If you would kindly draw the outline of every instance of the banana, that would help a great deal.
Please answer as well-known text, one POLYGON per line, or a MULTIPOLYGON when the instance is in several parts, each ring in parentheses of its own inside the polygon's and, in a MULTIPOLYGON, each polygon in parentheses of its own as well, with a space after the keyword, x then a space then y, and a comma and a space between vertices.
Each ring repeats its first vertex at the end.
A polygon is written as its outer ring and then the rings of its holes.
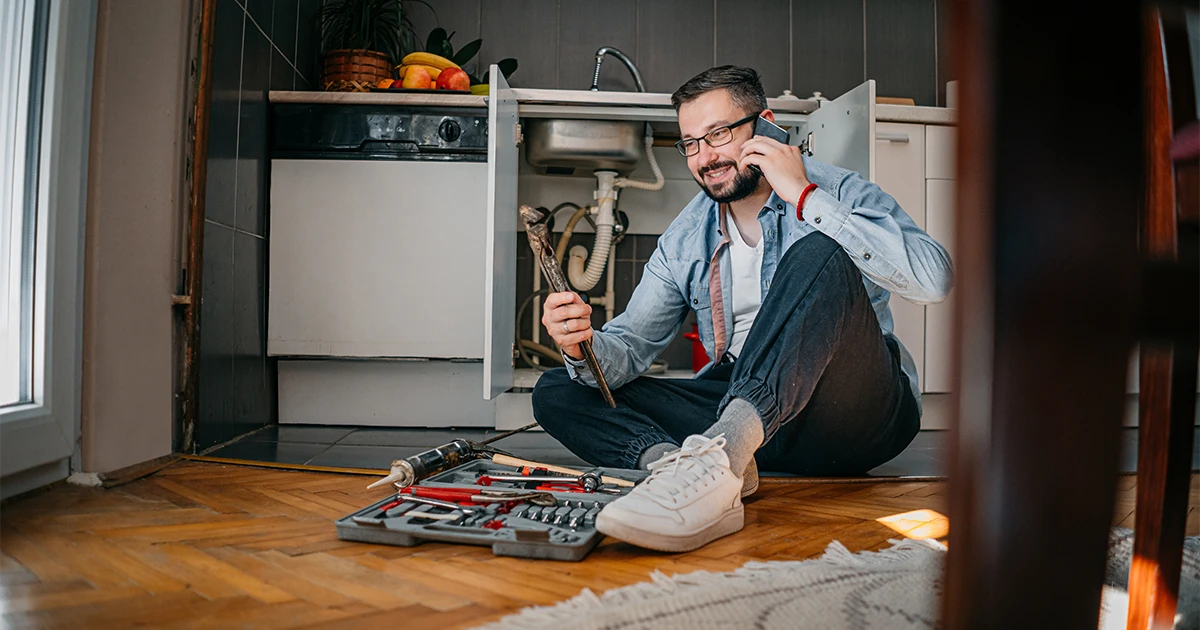
POLYGON ((410 64, 404 67, 421 67, 425 69, 433 80, 437 80, 442 70, 436 67, 422 64, 410 64))
POLYGON ((459 68, 459 66, 450 60, 444 57, 430 53, 422 52, 414 52, 404 57, 402 61, 402 65, 422 65, 431 66, 440 70, 452 67, 459 68))

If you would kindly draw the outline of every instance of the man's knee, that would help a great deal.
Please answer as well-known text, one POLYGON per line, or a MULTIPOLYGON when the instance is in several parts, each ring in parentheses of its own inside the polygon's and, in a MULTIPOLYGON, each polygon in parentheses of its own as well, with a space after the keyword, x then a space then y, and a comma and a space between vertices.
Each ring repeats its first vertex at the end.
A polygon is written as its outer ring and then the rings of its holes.
POLYGON ((566 416, 564 410, 569 407, 573 389, 577 387, 585 387, 572 381, 566 368, 555 368, 542 373, 532 393, 532 405, 535 418, 543 428, 547 429, 566 416))
POLYGON ((818 271, 828 263, 832 262, 836 264, 847 263, 853 264, 841 246, 832 238, 820 232, 812 232, 795 242, 785 253, 779 265, 779 269, 792 268, 799 270, 809 270, 810 273, 818 271), (831 258, 837 258, 831 262, 831 258))
POLYGON ((846 297, 853 297, 862 286, 861 273, 851 258, 835 240, 820 232, 813 232, 793 244, 785 253, 775 274, 776 278, 792 283, 793 288, 802 291, 807 291, 815 284, 826 285, 826 290, 831 286, 837 289, 843 288, 847 290, 846 297))

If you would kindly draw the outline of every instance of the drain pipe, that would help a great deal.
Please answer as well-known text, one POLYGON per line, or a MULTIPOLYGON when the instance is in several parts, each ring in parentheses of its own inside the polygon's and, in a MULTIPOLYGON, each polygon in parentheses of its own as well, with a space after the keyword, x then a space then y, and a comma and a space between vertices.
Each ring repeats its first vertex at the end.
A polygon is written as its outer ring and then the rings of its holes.
POLYGON ((617 191, 615 187, 616 171, 595 171, 599 186, 593 195, 599 204, 595 218, 595 241, 589 258, 587 248, 580 246, 571 247, 568 268, 568 276, 571 283, 577 290, 588 291, 595 287, 605 269, 612 243, 615 218, 614 206, 617 199, 617 191))
POLYGON ((646 132, 644 140, 645 154, 648 162, 655 177, 655 181, 649 182, 634 180, 624 177, 617 178, 613 185, 618 188, 632 188, 650 191, 656 191, 660 190, 664 187, 665 181, 663 174, 656 160, 653 150, 653 132, 648 121, 645 125, 646 132))

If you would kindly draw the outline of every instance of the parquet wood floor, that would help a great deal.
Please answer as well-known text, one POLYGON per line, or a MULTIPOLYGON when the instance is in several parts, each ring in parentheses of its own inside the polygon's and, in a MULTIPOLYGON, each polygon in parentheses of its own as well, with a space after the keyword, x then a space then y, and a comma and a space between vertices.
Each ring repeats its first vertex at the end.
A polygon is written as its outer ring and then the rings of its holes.
MULTIPOLYGON (((751 560, 805 559, 820 554, 833 539, 855 551, 880 548, 900 535, 875 519, 922 509, 945 513, 945 482, 805 483, 765 478, 758 494, 747 502, 745 530, 688 554, 649 553, 608 538, 580 563, 523 560, 493 556, 487 547, 431 543, 409 548, 338 541, 332 521, 381 497, 364 487, 372 478, 181 461, 145 479, 107 490, 60 485, 4 505, 0 514, 0 605, 4 627, 29 628, 363 628, 372 625, 418 630, 468 627, 504 616, 524 606, 549 604, 574 596, 585 587, 597 592, 645 580, 651 572, 729 571, 751 560)), ((1132 525, 1135 477, 1122 477, 1114 524, 1132 525)), ((944 537, 946 524, 936 513, 900 519, 904 529, 944 537)), ((1200 533, 1195 507, 1189 515, 1189 534, 1200 533)), ((1200 487, 1193 476, 1193 497, 1200 487)))

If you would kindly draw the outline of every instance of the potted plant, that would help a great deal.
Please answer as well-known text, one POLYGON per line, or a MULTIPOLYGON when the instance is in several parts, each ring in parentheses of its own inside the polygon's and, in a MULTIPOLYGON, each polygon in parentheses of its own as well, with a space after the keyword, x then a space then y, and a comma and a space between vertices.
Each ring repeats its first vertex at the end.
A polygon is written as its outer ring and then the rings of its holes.
POLYGON ((324 90, 343 91, 367 91, 381 80, 392 76, 392 69, 406 49, 412 49, 416 37, 402 0, 327 0, 315 16, 322 54, 322 85, 324 90))

